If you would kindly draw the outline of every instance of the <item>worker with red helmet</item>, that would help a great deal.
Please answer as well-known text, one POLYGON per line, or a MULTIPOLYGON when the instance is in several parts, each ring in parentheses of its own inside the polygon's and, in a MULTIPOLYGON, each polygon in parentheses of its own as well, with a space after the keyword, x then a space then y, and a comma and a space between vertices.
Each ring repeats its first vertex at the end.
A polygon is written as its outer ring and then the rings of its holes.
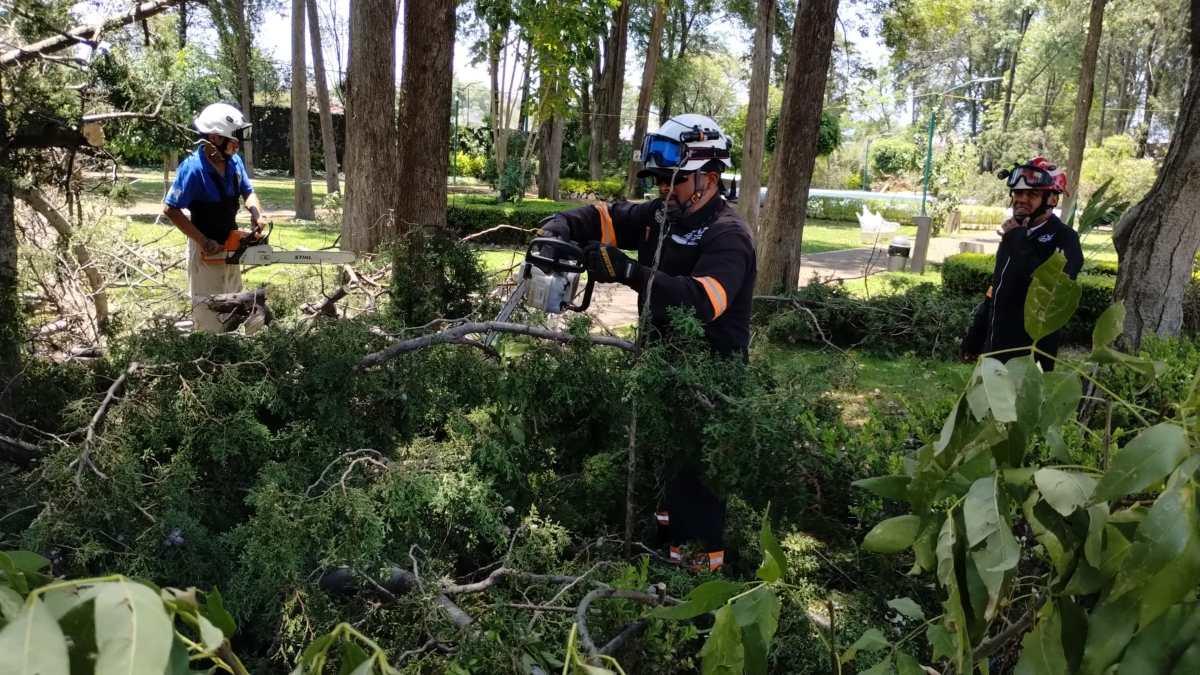
MULTIPOLYGON (((1040 156, 1000 173, 1010 191, 1013 216, 1002 225, 1003 235, 997 253, 991 285, 963 344, 963 357, 973 361, 980 354, 1031 346, 1033 341, 1024 328, 1024 308, 1027 294, 1035 270, 1056 252, 1061 251, 1066 258, 1065 273, 1074 280, 1084 263, 1078 233, 1068 226, 1053 213, 1060 196, 1066 192, 1067 178, 1065 171, 1040 156)), ((1058 352, 1059 335, 1057 331, 1039 341, 1038 348, 1054 356, 1058 352)), ((1029 353, 1019 350, 1000 353, 995 357, 1003 361, 1029 353)), ((1046 372, 1053 368, 1053 360, 1039 354, 1036 358, 1046 372)))

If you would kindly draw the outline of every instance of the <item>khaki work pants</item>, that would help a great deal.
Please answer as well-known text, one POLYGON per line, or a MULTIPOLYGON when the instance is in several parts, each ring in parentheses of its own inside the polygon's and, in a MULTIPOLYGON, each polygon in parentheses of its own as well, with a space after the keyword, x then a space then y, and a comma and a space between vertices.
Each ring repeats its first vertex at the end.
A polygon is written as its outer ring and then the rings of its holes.
MULTIPOLYGON (((208 296, 224 293, 235 293, 243 290, 240 265, 212 264, 204 262, 200 246, 195 241, 188 239, 188 267, 189 289, 192 306, 193 330, 197 332, 219 333, 225 331, 220 315, 201 302, 208 296)), ((261 321, 255 321, 254 316, 244 324, 248 335, 261 328, 261 321)))

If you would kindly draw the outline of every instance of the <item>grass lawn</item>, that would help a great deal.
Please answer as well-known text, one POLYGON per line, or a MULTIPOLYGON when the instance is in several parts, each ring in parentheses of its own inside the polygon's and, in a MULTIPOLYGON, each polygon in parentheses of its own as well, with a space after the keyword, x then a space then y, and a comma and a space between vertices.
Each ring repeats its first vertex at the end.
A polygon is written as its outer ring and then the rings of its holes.
MULTIPOLYGON (((250 180, 263 205, 264 209, 270 211, 293 208, 294 182, 292 178, 265 175, 261 173, 250 180)), ((161 171, 131 171, 121 176, 130 181, 131 196, 138 202, 160 203, 165 192, 161 171)), ((327 193, 324 179, 314 174, 312 181, 314 204, 321 206, 327 193)), ((174 179, 175 173, 170 178, 174 179)))
MULTIPOLYGON (((856 223, 807 219, 803 230, 802 253, 808 254, 862 247, 860 226, 856 223)), ((916 226, 902 225, 897 233, 881 237, 879 244, 886 252, 886 246, 893 236, 900 235, 916 238, 916 226)))

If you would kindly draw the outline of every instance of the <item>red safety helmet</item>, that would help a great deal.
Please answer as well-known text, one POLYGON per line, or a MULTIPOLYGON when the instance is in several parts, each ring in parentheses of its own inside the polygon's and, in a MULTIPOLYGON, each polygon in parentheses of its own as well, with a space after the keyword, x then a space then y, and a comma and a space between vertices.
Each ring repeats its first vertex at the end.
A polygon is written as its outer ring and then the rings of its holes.
POLYGON ((1007 169, 999 172, 998 177, 1005 180, 1010 190, 1037 190, 1063 194, 1067 193, 1067 176, 1064 170, 1049 162, 1044 158, 1039 156, 1034 158, 1027 163, 1015 165, 1012 169, 1007 169))

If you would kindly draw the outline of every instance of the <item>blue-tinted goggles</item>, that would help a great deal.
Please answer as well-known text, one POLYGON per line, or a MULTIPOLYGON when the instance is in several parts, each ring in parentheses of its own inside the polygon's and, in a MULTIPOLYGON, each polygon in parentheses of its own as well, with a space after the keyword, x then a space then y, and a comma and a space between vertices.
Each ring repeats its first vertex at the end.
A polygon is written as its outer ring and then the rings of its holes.
POLYGON ((685 163, 687 156, 687 148, 680 142, 663 136, 649 135, 644 140, 641 155, 642 163, 647 166, 652 160, 656 167, 667 168, 681 167, 685 163))

